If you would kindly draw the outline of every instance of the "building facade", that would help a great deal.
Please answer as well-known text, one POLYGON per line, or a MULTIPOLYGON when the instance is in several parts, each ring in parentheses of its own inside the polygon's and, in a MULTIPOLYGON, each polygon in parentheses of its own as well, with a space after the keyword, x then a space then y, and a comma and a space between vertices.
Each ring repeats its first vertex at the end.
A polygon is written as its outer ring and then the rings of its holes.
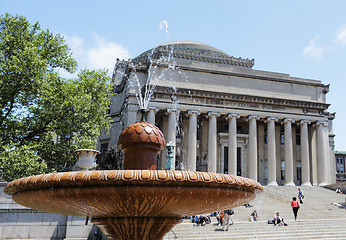
MULTIPOLYGON (((293 77, 287 74, 263 71, 253 69, 254 60, 233 57, 208 45, 197 42, 179 41, 161 45, 142 54, 131 60, 117 60, 113 75, 114 91, 110 113, 113 121, 109 135, 101 136, 98 147, 101 152, 116 146, 118 136, 125 127, 141 119, 140 108, 147 109, 146 117, 147 121, 154 123, 163 131, 167 143, 171 141, 175 146, 173 169, 184 170, 218 172, 244 176, 268 185, 325 185, 335 182, 335 171, 334 138, 332 124, 335 114, 329 113, 326 97, 330 87, 320 81, 293 77)), ((164 169, 167 154, 164 149, 158 160, 158 168, 164 169)))
POLYGON ((335 150, 335 154, 336 170, 336 181, 346 181, 346 171, 345 173, 346 167, 346 151, 341 151, 335 150))

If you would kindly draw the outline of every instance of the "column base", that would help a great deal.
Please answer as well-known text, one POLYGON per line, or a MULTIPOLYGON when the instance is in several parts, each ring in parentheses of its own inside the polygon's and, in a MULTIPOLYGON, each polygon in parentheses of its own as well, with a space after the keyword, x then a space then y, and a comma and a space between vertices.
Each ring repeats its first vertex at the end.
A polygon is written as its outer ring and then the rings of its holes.
POLYGON ((295 186, 294 182, 288 182, 283 185, 285 186, 295 186))
POLYGON ((301 186, 311 186, 313 185, 309 182, 304 182, 306 183, 302 183, 301 186))
POLYGON ((266 186, 278 186, 277 182, 270 182, 266 184, 268 185, 266 186))
POLYGON ((317 187, 318 186, 324 186, 329 185, 325 182, 321 182, 323 183, 318 183, 317 187))

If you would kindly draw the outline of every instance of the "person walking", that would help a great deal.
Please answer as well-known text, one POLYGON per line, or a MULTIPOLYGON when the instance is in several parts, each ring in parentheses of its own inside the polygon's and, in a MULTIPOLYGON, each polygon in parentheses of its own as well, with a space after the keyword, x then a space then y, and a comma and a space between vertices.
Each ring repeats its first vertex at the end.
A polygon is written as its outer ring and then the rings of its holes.
POLYGON ((297 219, 297 215, 299 208, 300 208, 299 203, 296 197, 293 197, 291 204, 292 209, 294 214, 295 220, 297 219))
POLYGON ((226 230, 227 232, 230 224, 231 223, 232 223, 231 215, 235 214, 234 213, 232 209, 230 209, 226 211, 224 215, 224 219, 222 228, 223 232, 226 225, 226 230))
POLYGON ((300 201, 300 204, 304 204, 303 203, 302 199, 304 199, 304 195, 302 190, 299 188, 298 189, 298 197, 300 201))

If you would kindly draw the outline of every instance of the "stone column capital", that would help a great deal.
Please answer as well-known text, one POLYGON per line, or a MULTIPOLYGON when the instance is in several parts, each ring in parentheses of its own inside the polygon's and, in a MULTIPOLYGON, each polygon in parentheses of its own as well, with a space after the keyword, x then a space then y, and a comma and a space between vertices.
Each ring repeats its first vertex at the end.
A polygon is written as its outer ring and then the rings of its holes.
POLYGON ((249 115, 248 118, 249 121, 251 119, 260 120, 260 117, 257 115, 249 115))
POLYGON ((228 119, 234 118, 239 119, 240 117, 241 116, 237 113, 229 113, 227 117, 225 118, 228 119))
POLYGON ((291 118, 285 118, 282 122, 282 124, 293 123, 295 123, 295 120, 291 118))
POLYGON ((167 108, 167 112, 169 113, 173 113, 174 112, 178 114, 181 113, 179 112, 181 111, 176 108, 167 108))
POLYGON ((276 122, 278 121, 278 118, 274 117, 266 117, 268 118, 264 121, 265 123, 273 121, 276 122))
POLYGON ((214 112, 208 112, 208 117, 215 116, 215 117, 219 117, 220 115, 220 113, 214 112))
POLYGON ((189 116, 195 114, 196 115, 200 115, 200 111, 196 110, 189 110, 188 113, 189 116))
POLYGON ((156 107, 150 107, 149 106, 148 111, 154 111, 155 114, 160 110, 156 107))
POLYGON ((311 121, 310 120, 302 119, 298 124, 298 125, 311 124, 311 121))
POLYGON ((328 123, 325 121, 318 121, 313 125, 317 126, 321 126, 324 127, 328 126, 328 123))

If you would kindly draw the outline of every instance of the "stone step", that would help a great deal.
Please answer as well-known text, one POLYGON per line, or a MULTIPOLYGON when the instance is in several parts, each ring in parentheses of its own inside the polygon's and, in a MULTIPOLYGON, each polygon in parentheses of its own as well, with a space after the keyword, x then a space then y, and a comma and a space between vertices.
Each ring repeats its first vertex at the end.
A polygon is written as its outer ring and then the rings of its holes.
POLYGON ((248 208, 241 206, 234 208, 235 213, 232 217, 234 225, 229 226, 229 231, 222 231, 222 227, 217 226, 217 222, 215 217, 211 217, 212 223, 204 226, 194 226, 191 220, 186 219, 180 224, 174 227, 172 231, 163 239, 181 239, 188 240, 193 239, 197 240, 208 239, 303 239, 346 239, 346 219, 345 210, 332 203, 344 201, 344 196, 338 195, 332 191, 318 187, 303 188, 305 198, 298 215, 298 221, 294 221, 293 213, 290 204, 292 196, 296 195, 298 187, 264 187, 264 191, 259 198, 250 203, 254 207, 248 208), (275 226, 267 224, 267 220, 272 218, 278 210, 289 226, 275 226), (260 221, 254 222, 248 222, 250 213, 255 210, 258 212, 260 221))
POLYGON ((310 235, 295 235, 289 236, 287 235, 283 236, 279 236, 275 234, 268 235, 264 236, 248 236, 250 235, 240 237, 238 236, 234 237, 231 231, 228 235, 224 236, 214 236, 200 237, 184 238, 174 237, 173 235, 169 238, 164 238, 164 240, 178 239, 191 240, 205 240, 216 239, 220 240, 225 239, 225 240, 234 239, 258 239, 269 240, 286 239, 330 239, 345 239, 345 235, 341 235, 337 233, 328 234, 324 235, 314 235, 316 234, 310 235))
POLYGON ((319 228, 315 228, 311 227, 311 229, 305 228, 301 229, 297 229, 292 227, 278 226, 274 226, 273 225, 263 228, 254 230, 250 228, 246 229, 234 229, 233 226, 230 226, 229 231, 220 231, 220 229, 216 229, 219 231, 204 231, 204 230, 197 232, 185 231, 173 232, 167 235, 165 239, 172 239, 173 235, 177 239, 239 239, 254 239, 252 238, 273 239, 283 238, 285 239, 289 238, 293 239, 310 238, 318 238, 325 239, 337 237, 346 239, 346 228, 338 226, 332 227, 319 228))

